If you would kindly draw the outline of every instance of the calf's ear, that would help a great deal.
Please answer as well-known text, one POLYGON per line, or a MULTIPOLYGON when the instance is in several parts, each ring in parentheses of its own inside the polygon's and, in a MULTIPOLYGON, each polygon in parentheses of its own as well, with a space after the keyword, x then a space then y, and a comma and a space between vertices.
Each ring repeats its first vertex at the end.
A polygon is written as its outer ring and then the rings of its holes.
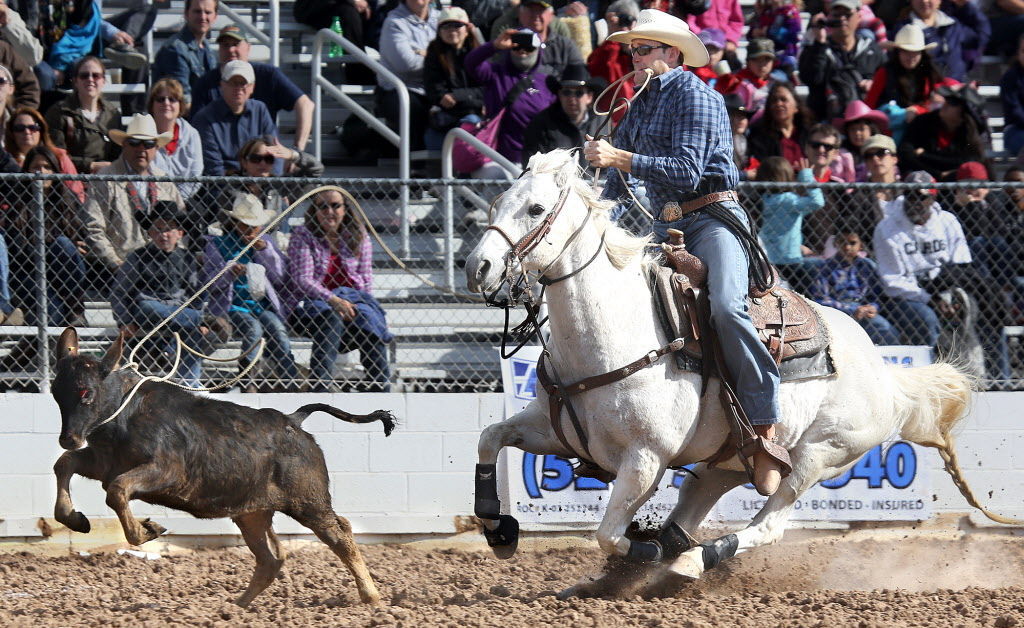
POLYGON ((57 360, 67 356, 76 356, 79 352, 79 342, 77 332, 74 327, 67 327, 62 333, 58 341, 57 360))
POLYGON ((123 353, 125 337, 123 330, 109 348, 103 358, 101 364, 101 369, 104 375, 108 374, 116 369, 120 366, 123 353))

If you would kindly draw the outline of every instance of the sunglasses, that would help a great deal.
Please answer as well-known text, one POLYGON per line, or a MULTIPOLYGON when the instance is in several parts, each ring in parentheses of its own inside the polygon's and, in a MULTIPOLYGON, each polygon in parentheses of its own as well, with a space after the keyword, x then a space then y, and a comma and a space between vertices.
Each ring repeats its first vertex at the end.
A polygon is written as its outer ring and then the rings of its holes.
POLYGON ((100 72, 81 72, 76 76, 81 80, 87 80, 92 79, 98 81, 104 79, 104 74, 100 72))
POLYGON ((809 147, 819 150, 823 149, 829 151, 837 149, 839 145, 824 142, 812 141, 808 141, 807 143, 809 147))
POLYGON ((41 131, 41 126, 37 124, 13 124, 11 128, 15 132, 27 132, 37 133, 41 131))
POLYGON ((157 144, 155 140, 146 140, 135 138, 130 138, 125 140, 125 144, 129 146, 136 147, 142 146, 146 150, 155 148, 157 144))
POLYGON ((316 206, 316 210, 318 211, 335 210, 344 209, 345 205, 343 202, 330 202, 332 203, 318 204, 316 206))
POLYGON ((178 98, 171 96, 160 96, 153 99, 154 103, 178 103, 178 98))
POLYGON ((0 85, 5 85, 11 82, 10 80, 5 77, 0 77, 0 85))
POLYGON ((457 30, 465 26, 462 22, 447 22, 438 26, 442 30, 457 30))
POLYGON ((880 159, 886 156, 892 155, 892 151, 888 149, 879 149, 865 152, 862 156, 866 159, 880 159))
POLYGON ((569 97, 582 98, 588 91, 584 89, 580 89, 564 88, 559 91, 559 95, 569 97))
POLYGON ((647 56, 657 49, 664 49, 672 47, 672 46, 665 44, 655 46, 647 45, 642 45, 630 48, 631 56, 647 56))
POLYGON ((268 154, 249 154, 246 158, 249 163, 257 164, 262 162, 266 164, 271 165, 275 162, 276 158, 274 155, 268 154))

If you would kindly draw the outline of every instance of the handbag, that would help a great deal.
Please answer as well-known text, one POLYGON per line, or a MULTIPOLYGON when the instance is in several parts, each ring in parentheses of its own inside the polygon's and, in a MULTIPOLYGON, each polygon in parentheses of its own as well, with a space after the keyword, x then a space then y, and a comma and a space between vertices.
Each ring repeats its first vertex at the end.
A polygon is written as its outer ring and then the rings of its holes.
MULTIPOLYGON (((519 80, 515 86, 509 91, 504 100, 502 108, 490 119, 480 124, 464 123, 459 127, 474 135, 479 140, 491 148, 497 150, 499 140, 501 123, 507 111, 524 92, 533 84, 533 70, 531 72, 519 80)), ((492 160, 464 141, 456 140, 453 145, 452 154, 452 160, 454 171, 461 173, 471 173, 492 160)))

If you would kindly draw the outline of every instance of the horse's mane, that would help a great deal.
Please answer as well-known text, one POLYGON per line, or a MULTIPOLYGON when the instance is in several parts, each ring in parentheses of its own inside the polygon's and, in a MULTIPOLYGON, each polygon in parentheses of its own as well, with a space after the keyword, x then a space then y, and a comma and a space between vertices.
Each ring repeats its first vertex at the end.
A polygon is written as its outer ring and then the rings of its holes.
POLYGON ((559 187, 570 186, 592 211, 592 219, 599 231, 605 232, 605 247, 608 258, 615 268, 622 269, 638 256, 644 253, 651 237, 639 237, 616 225, 609 218, 610 210, 616 205, 615 201, 600 198, 600 196, 584 178, 584 174, 573 151, 564 149, 558 149, 545 153, 538 153, 531 158, 528 165, 529 171, 536 174, 552 173, 559 187))

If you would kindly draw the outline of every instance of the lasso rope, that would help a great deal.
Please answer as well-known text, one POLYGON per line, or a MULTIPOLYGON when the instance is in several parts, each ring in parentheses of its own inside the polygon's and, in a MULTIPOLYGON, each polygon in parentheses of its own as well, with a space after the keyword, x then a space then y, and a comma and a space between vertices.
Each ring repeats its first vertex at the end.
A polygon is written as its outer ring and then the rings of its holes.
MULTIPOLYGON (((592 107, 593 113, 598 116, 609 116, 608 120, 603 123, 600 128, 611 122, 611 115, 623 109, 628 110, 634 100, 646 90, 656 74, 659 75, 668 69, 667 65, 664 70, 657 72, 649 68, 628 73, 610 84, 595 98, 592 107), (627 80, 632 80, 635 75, 644 75, 643 82, 631 97, 619 97, 619 93, 627 80), (604 111, 598 110, 598 104, 605 95, 614 88, 608 109, 604 111)), ((647 217, 653 221, 654 217, 635 196, 621 171, 616 169, 619 178, 624 188, 634 203, 647 217)), ((600 168, 595 168, 593 187, 596 191, 600 178, 600 168)), ((614 136, 615 128, 608 135, 609 142, 614 136)), ((600 133, 593 139, 598 140, 601 138, 600 133)))

